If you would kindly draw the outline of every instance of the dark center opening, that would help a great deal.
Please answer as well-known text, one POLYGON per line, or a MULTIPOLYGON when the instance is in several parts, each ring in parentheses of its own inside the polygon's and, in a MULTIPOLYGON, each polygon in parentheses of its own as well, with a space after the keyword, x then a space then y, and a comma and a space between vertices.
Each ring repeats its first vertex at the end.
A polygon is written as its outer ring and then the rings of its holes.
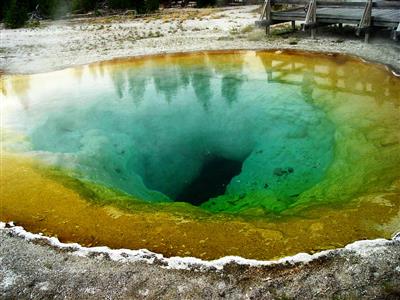
POLYGON ((227 159, 220 157, 215 157, 205 162, 197 177, 189 184, 184 188, 176 198, 176 202, 186 202, 198 206, 210 199, 225 193, 226 187, 233 177, 237 176, 241 171, 242 165, 241 161, 227 159))

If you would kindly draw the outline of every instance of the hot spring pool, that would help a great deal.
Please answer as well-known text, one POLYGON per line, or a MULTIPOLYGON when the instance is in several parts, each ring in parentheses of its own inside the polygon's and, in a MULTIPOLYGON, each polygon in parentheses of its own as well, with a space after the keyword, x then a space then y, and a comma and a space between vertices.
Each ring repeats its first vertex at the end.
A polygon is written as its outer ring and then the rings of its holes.
POLYGON ((303 251, 310 252, 342 246, 354 240, 389 236, 400 229, 400 79, 384 67, 341 55, 280 51, 230 51, 155 56, 104 62, 42 74, 2 76, 2 124, 1 221, 15 221, 31 231, 57 236, 63 241, 79 242, 85 245, 105 245, 115 248, 145 248, 170 256, 194 256, 210 260, 229 254, 258 259, 270 259, 303 251))

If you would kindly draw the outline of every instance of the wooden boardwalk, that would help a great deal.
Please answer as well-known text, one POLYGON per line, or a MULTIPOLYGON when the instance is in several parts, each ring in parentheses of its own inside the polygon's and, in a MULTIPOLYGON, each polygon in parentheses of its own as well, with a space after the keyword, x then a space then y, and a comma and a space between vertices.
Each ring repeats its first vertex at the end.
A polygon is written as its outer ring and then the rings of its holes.
POLYGON ((333 24, 353 24, 357 25, 357 35, 364 31, 366 41, 368 41, 369 31, 374 28, 388 28, 392 30, 392 37, 396 40, 400 33, 400 1, 377 1, 367 0, 363 2, 332 1, 300 0, 266 0, 263 6, 263 11, 260 20, 256 22, 256 25, 266 27, 267 35, 269 32, 269 27, 274 24, 292 21, 293 28, 296 21, 303 22, 303 29, 310 28, 312 36, 315 36, 315 27, 333 24), (272 11, 272 4, 290 4, 296 7, 281 11, 272 11))

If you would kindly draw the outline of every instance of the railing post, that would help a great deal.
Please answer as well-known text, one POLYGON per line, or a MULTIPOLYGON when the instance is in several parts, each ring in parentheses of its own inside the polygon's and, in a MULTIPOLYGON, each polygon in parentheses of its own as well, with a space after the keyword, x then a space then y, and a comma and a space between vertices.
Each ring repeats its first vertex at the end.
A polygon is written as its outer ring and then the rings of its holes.
POLYGON ((392 35, 393 40, 397 40, 398 38, 399 35, 400 37, 400 22, 397 27, 397 29, 393 29, 393 33, 392 31, 393 37, 392 35))
POLYGON ((315 36, 316 28, 315 29, 316 23, 316 0, 310 0, 310 2, 309 2, 306 16, 304 25, 306 26, 304 27, 310 26, 311 28, 311 36, 314 40, 315 36))
POLYGON ((367 0, 367 1, 362 17, 360 21, 356 32, 356 33, 358 37, 363 29, 365 32, 365 42, 367 43, 369 39, 369 32, 371 24, 371 18, 373 2, 372 0, 367 0))
POLYGON ((262 21, 264 18, 265 16, 266 24, 266 34, 268 35, 270 34, 271 16, 271 0, 265 0, 264 5, 263 3, 262 11, 260 19, 262 21))

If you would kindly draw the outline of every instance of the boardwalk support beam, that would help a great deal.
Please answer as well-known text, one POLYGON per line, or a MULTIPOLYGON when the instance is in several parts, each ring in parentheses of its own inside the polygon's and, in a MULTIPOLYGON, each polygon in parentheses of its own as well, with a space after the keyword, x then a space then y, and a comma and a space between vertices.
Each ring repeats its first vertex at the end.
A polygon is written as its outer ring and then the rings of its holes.
POLYGON ((392 36, 393 40, 398 40, 398 38, 400 35, 400 22, 397 27, 397 29, 393 29, 392 36))
POLYGON ((263 3, 262 11, 260 19, 262 22, 265 16, 266 26, 266 34, 269 35, 270 33, 271 18, 271 0, 265 0, 264 5, 263 3))
POLYGON ((363 29, 365 32, 365 42, 368 43, 369 37, 369 33, 371 25, 371 17, 373 2, 372 0, 368 0, 366 5, 361 19, 358 25, 358 27, 356 33, 358 37, 363 29))
POLYGON ((339 30, 342 30, 342 24, 355 24, 358 37, 361 33, 365 34, 365 41, 368 42, 370 31, 375 28, 390 28, 393 39, 399 39, 400 35, 400 29, 399 25, 400 15, 400 0, 389 1, 383 0, 353 0, 349 1, 345 0, 264 0, 260 19, 255 22, 256 26, 265 28, 267 34, 270 34, 270 26, 281 23, 292 22, 292 29, 294 29, 296 22, 302 22, 302 30, 311 29, 311 37, 315 37, 317 27, 335 24, 339 24, 339 30), (272 11, 273 5, 282 5, 280 4, 295 5, 296 7, 291 7, 286 10, 280 11, 272 11))
POLYGON ((316 27, 316 0, 310 0, 310 1, 307 8, 307 12, 304 24, 303 30, 305 30, 307 28, 311 27, 311 38, 315 39, 316 27))

